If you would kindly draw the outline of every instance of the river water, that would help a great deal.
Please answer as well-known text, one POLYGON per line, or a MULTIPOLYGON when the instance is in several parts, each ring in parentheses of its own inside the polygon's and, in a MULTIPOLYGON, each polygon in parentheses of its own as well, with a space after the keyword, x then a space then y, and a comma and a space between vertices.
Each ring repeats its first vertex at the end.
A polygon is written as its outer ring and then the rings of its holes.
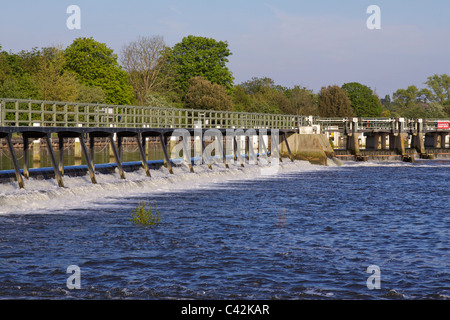
POLYGON ((98 185, 91 184, 89 177, 63 177, 66 188, 60 189, 54 180, 27 180, 25 190, 19 190, 15 182, 0 184, 0 299, 448 299, 450 295, 449 256, 450 248, 449 231, 450 227, 449 202, 450 162, 429 160, 415 163, 389 162, 346 162, 342 165, 316 166, 303 161, 282 162, 275 172, 260 166, 248 165, 244 168, 232 163, 228 169, 216 163, 211 171, 204 165, 196 166, 194 174, 184 167, 175 167, 171 176, 164 167, 151 171, 152 177, 148 179, 143 171, 127 172, 127 180, 121 180, 117 174, 97 175, 98 185), (132 211, 142 200, 155 205, 162 215, 161 224, 154 226, 135 225, 130 220, 132 211), (79 268, 79 276, 68 269, 70 265, 79 268), (79 290, 69 286, 77 283, 79 290))

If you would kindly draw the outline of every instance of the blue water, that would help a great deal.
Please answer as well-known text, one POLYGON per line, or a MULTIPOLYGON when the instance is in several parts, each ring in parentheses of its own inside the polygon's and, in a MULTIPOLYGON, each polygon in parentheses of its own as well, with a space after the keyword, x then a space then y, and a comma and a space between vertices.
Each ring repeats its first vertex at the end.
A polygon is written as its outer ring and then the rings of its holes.
POLYGON ((217 168, 214 174, 198 167, 195 175, 178 170, 172 178, 162 169, 149 178, 141 173, 128 173, 130 181, 124 182, 116 177, 103 177, 98 186, 89 185, 89 178, 66 179, 67 189, 59 190, 52 181, 28 181, 29 190, 21 191, 12 183, 0 187, 0 298, 29 299, 448 299, 450 295, 449 259, 450 245, 449 231, 450 223, 449 196, 450 162, 427 161, 411 164, 396 162, 346 163, 342 166, 315 166, 303 163, 287 164, 275 175, 261 175, 256 168, 217 168), (156 204, 162 216, 161 224, 151 227, 135 225, 130 220, 132 211, 140 201, 156 204), (69 265, 76 265, 81 269, 80 289, 69 289, 66 282, 71 274, 66 272, 69 265), (372 274, 366 271, 370 265, 379 266, 379 289, 369 289, 366 282, 372 274))

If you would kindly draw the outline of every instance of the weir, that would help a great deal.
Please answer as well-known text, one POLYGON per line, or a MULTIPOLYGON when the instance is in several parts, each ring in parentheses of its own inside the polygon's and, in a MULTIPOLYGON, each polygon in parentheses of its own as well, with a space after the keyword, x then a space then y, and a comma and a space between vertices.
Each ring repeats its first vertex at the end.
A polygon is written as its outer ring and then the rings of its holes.
MULTIPOLYGON (((212 169, 212 152, 226 168, 228 168, 226 148, 227 140, 232 140, 232 159, 238 159, 242 168, 246 163, 236 140, 242 136, 246 137, 245 151, 245 158, 249 164, 251 159, 258 165, 258 157, 263 156, 267 159, 274 156, 281 157, 278 147, 278 141, 280 134, 287 144, 286 135, 295 132, 290 130, 254 129, 240 130, 220 129, 179 129, 137 128, 82 128, 78 127, 70 128, 46 127, 0 127, 0 138, 6 139, 13 164, 15 177, 20 188, 24 188, 26 179, 30 178, 30 171, 28 167, 29 139, 43 139, 50 155, 53 171, 52 176, 57 180, 59 187, 64 187, 63 179, 66 169, 64 165, 64 142, 66 138, 77 138, 80 144, 82 153, 86 163, 86 167, 93 184, 97 183, 95 173, 97 168, 94 162, 94 147, 96 138, 108 138, 115 161, 113 165, 117 168, 121 179, 126 179, 125 171, 122 161, 122 141, 124 137, 131 137, 135 139, 141 158, 141 166, 145 171, 147 176, 151 177, 149 166, 150 161, 146 158, 145 145, 145 137, 158 137, 164 156, 163 165, 168 169, 169 173, 173 174, 174 159, 171 158, 168 147, 168 137, 182 137, 181 146, 185 163, 189 166, 191 172, 194 172, 193 159, 189 148, 195 135, 200 135, 202 143, 201 155, 201 164, 207 164, 212 169), (11 140, 12 134, 22 138, 24 157, 24 169, 19 167, 16 155, 11 140), (259 137, 259 147, 265 153, 255 152, 253 144, 249 143, 255 136, 262 137, 263 135, 270 137, 271 147, 266 146, 263 139, 259 137), (57 139, 59 151, 59 162, 56 159, 51 140, 52 135, 57 139), (213 140, 207 146, 205 142, 206 138, 213 140), (89 151, 85 140, 89 140, 89 151)), ((104 170, 111 170, 111 166, 102 166, 104 170)), ((83 171, 79 165, 76 170, 83 171)), ((72 166, 68 169, 73 171, 72 166)))
POLYGON ((323 118, 307 116, 235 112, 224 111, 127 106, 0 98, 0 141, 5 141, 11 160, 15 179, 21 189, 31 174, 28 164, 30 141, 33 141, 33 158, 38 158, 41 141, 45 144, 51 164, 52 175, 63 188, 65 172, 87 171, 93 184, 97 183, 96 172, 100 170, 106 171, 117 170, 121 179, 126 179, 126 168, 135 168, 135 165, 123 165, 123 138, 132 139, 139 150, 141 166, 147 177, 151 177, 149 165, 155 165, 147 159, 146 138, 157 139, 163 154, 162 164, 173 174, 174 157, 183 152, 183 161, 193 174, 195 170, 191 146, 193 144, 200 148, 200 163, 212 168, 213 161, 219 161, 226 169, 230 158, 244 167, 246 163, 261 164, 263 159, 269 164, 275 160, 283 162, 283 158, 305 160, 315 164, 327 165, 328 159, 363 161, 370 160, 394 160, 413 161, 416 157, 430 159, 450 156, 449 140, 449 119, 361 118, 323 118), (76 140, 76 157, 85 159, 86 164, 83 169, 64 166, 64 146, 68 138, 76 140), (94 164, 95 154, 94 145, 99 138, 108 141, 114 164, 94 164), (23 148, 24 164, 20 169, 13 140, 23 148), (175 144, 174 151, 169 146, 169 137, 175 144), (59 150, 59 158, 55 157, 54 146, 59 150))

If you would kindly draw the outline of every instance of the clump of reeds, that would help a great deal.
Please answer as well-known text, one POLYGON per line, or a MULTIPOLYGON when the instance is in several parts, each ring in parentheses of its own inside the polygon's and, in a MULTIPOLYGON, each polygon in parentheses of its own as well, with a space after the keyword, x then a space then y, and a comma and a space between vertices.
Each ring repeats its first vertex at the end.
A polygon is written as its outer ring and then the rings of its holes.
POLYGON ((150 205, 145 202, 140 202, 136 208, 132 211, 132 216, 130 220, 131 221, 136 224, 147 225, 156 225, 160 223, 161 218, 161 214, 157 209, 156 203, 154 206, 155 207, 153 210, 151 203, 150 205), (148 210, 147 208, 148 205, 148 210))

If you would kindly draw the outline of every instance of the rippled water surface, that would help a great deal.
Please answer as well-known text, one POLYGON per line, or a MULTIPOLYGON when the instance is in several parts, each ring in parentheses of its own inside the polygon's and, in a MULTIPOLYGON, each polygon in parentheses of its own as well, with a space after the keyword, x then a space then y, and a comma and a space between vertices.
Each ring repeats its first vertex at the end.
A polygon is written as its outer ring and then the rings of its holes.
POLYGON ((370 163, 347 163, 342 166, 315 166, 304 162, 284 163, 277 174, 265 175, 255 166, 242 169, 235 165, 226 170, 217 165, 212 172, 198 165, 195 175, 178 167, 172 177, 162 169, 152 171, 152 178, 146 178, 142 172, 128 173, 128 181, 120 181, 116 175, 101 176, 97 186, 91 185, 88 178, 65 178, 66 189, 60 190, 53 181, 27 181, 27 190, 18 190, 15 183, 0 185, 0 298, 103 299, 418 299, 446 299, 450 298, 449 255, 449 198, 450 166, 448 162, 429 161, 411 164, 390 162, 370 163), (153 227, 135 225, 130 220, 132 211, 141 200, 156 204, 162 215, 161 224, 153 227), (67 286, 69 265, 78 265, 81 271, 81 290, 70 290, 67 286), (379 266, 381 289, 368 290, 367 281, 372 274, 366 270, 371 265, 379 266))

